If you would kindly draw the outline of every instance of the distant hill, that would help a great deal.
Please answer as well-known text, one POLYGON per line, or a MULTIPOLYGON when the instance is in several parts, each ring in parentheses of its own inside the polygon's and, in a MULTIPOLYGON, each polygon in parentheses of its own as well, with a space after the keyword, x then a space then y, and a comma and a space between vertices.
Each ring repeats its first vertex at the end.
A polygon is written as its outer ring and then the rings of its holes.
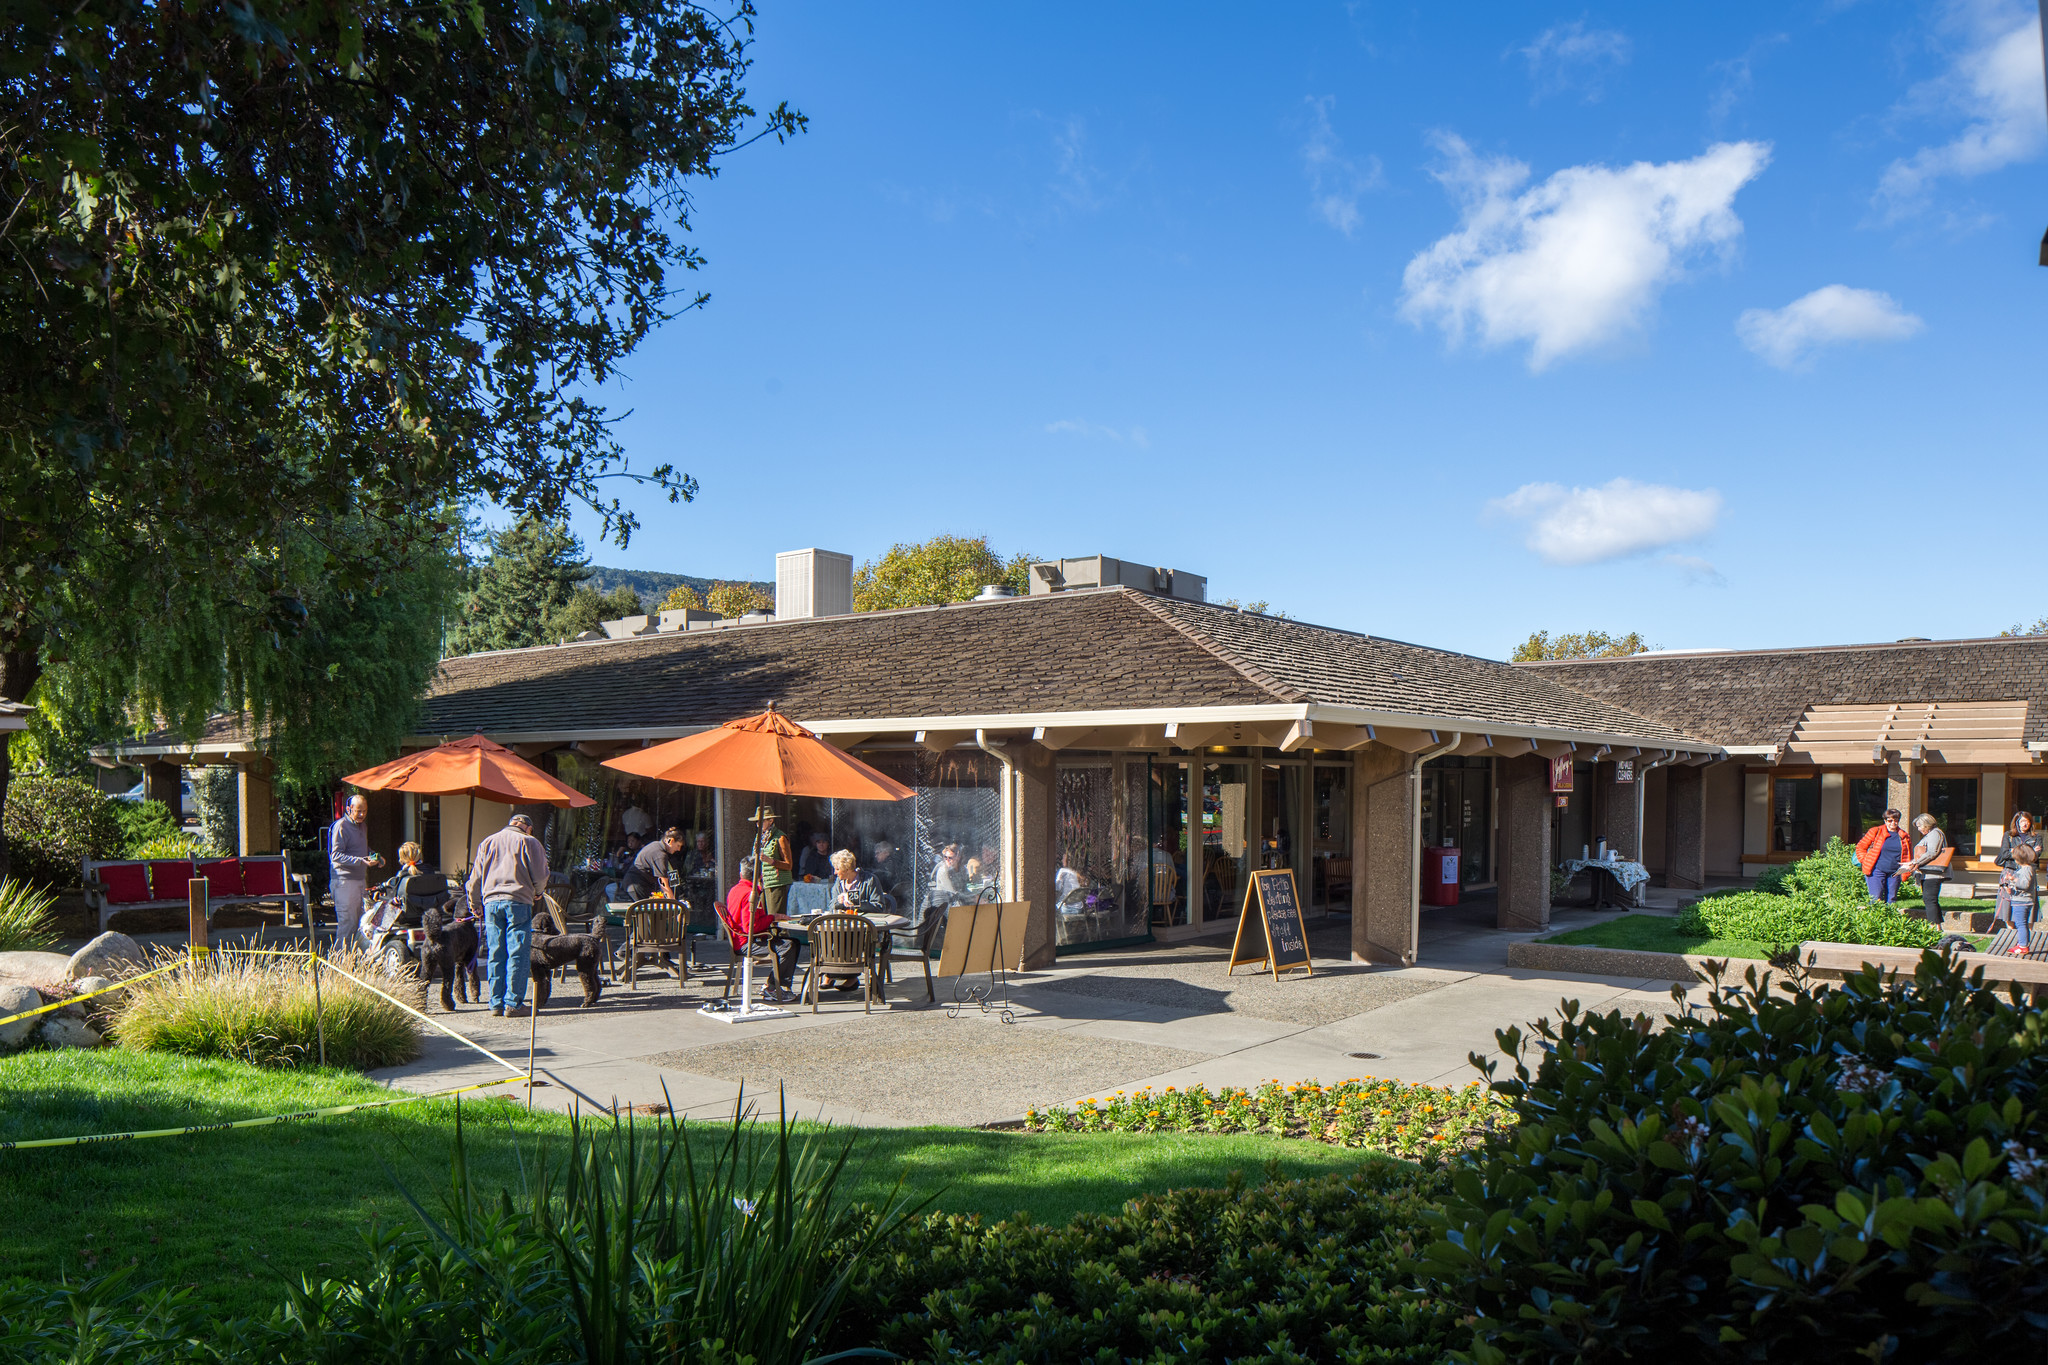
MULTIPOLYGON (((678 574, 597 566, 593 565, 587 584, 601 593, 608 593, 620 586, 630 587, 640 596, 644 610, 652 611, 677 585, 687 585, 696 591, 701 598, 716 582, 738 580, 723 580, 678 574)), ((775 586, 773 582, 752 581, 751 585, 772 598, 775 586)))

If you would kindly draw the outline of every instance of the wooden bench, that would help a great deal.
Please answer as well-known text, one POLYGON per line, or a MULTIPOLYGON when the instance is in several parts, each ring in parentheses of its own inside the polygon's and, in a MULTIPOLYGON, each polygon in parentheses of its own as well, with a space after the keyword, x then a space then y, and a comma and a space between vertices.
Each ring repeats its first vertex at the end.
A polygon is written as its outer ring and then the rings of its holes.
POLYGON ((287 854, 203 859, 85 860, 82 865, 85 901, 96 913, 100 933, 106 932, 114 915, 124 911, 187 906, 190 880, 203 877, 209 881, 208 907, 268 903, 282 904, 288 921, 293 902, 306 913, 310 900, 305 877, 291 873, 287 854))
MULTIPOLYGON (((1872 965, 1885 974, 1911 978, 1919 965, 1922 949, 1855 945, 1810 941, 1800 945, 1799 963, 1811 975, 1838 980, 1872 965)), ((2038 1002, 2048 997, 2048 960, 2019 958, 1984 953, 1960 952, 1955 955, 1967 974, 1981 967, 1986 985, 2019 985, 2027 990, 2030 998, 2038 1002)))

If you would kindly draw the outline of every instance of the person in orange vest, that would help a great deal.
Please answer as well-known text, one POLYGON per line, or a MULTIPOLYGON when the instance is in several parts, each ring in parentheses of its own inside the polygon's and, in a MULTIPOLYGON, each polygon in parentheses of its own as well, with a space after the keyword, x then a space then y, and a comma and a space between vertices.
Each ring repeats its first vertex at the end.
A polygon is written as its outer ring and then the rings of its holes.
POLYGON ((1872 898, 1888 904, 1895 902, 1898 894, 1901 867, 1910 857, 1909 841, 1902 824, 1902 813, 1895 808, 1886 811, 1882 822, 1865 833, 1856 846, 1858 863, 1865 876, 1872 898))

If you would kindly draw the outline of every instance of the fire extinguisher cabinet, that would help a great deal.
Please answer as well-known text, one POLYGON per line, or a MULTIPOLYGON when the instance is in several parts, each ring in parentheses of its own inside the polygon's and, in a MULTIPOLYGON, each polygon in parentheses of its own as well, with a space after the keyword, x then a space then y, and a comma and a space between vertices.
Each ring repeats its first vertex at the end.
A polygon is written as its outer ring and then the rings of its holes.
POLYGON ((1459 849, 1452 847, 1425 847, 1422 851, 1421 904, 1435 906, 1454 906, 1459 903, 1460 883, 1459 849))

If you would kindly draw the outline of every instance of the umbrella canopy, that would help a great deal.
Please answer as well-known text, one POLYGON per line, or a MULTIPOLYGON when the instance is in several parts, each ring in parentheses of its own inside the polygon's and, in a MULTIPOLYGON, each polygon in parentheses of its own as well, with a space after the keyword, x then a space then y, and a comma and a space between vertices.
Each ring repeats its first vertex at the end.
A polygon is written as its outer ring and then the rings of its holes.
POLYGON ((480 735, 472 735, 350 775, 342 782, 365 789, 399 791, 425 795, 468 795, 511 805, 543 804, 576 808, 595 805, 594 799, 561 782, 510 751, 480 735))
POLYGON ((832 746, 771 708, 767 712, 605 761, 603 766, 639 776, 714 788, 838 799, 901 800, 915 795, 912 789, 832 746))

